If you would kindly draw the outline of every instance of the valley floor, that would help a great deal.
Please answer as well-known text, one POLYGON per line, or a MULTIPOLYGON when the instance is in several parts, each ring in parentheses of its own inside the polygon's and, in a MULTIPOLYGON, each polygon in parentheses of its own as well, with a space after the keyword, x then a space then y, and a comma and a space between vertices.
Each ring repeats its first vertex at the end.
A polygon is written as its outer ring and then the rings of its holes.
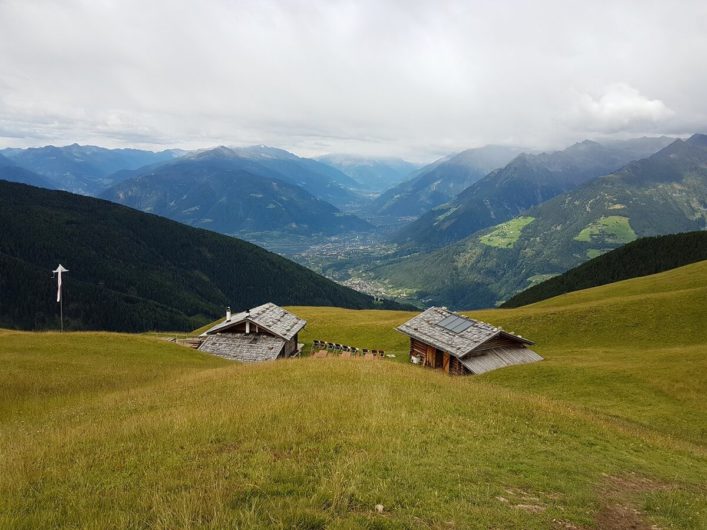
POLYGON ((707 261, 664 273, 570 294, 523 308, 475 312, 470 314, 531 338, 546 361, 458 379, 406 364, 407 340, 392 330, 411 313, 298 307, 291 310, 310 321, 303 340, 322 339, 393 352, 401 362, 303 358, 256 365, 239 365, 145 336, 98 333, 0 333, 0 527, 16 528, 59 527, 256 528, 648 528, 707 528, 707 331, 704 326, 707 303, 707 261))

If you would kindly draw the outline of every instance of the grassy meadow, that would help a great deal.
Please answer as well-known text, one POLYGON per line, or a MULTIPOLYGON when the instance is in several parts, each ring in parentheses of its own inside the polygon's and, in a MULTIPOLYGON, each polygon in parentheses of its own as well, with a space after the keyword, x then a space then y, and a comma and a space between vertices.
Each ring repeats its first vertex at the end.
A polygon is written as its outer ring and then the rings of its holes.
POLYGON ((663 273, 573 293, 521 308, 468 313, 535 340, 544 362, 495 371, 481 376, 457 378, 406 364, 407 340, 392 330, 411 313, 304 307, 290 308, 309 322, 302 340, 322 339, 396 353, 399 362, 304 358, 256 365, 238 365, 148 336, 95 333, 0 333, 0 527, 163 528, 646 528, 707 528, 707 261, 663 273))
POLYGON ((521 234, 522 229, 535 220, 530 216, 521 216, 505 222, 498 225, 490 232, 480 237, 479 241, 484 244, 489 246, 503 248, 511 248, 518 240, 521 234))

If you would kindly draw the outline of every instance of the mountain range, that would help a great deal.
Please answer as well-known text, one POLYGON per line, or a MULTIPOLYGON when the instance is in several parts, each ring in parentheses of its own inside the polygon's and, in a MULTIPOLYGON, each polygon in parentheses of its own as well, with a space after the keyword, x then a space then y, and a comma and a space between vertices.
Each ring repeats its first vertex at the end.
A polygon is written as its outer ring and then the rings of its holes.
MULTIPOLYGON (((307 191, 304 186, 317 188, 317 181, 330 184, 323 192, 344 189, 323 173, 304 171, 310 164, 292 155, 288 156, 269 148, 259 148, 247 158, 241 156, 242 151, 220 147, 180 158, 168 164, 163 164, 128 179, 105 191, 100 197, 134 208, 164 216, 177 221, 231 235, 261 232, 277 232, 312 235, 317 234, 331 235, 354 231, 365 231, 372 228, 367 222, 351 214, 344 213, 331 204, 307 191), (285 169, 292 167, 299 168, 299 172, 279 173, 274 167, 285 169)), ((317 168, 326 165, 315 163, 317 168)))
POLYGON ((0 179, 36 186, 47 188, 52 188, 53 184, 47 179, 33 172, 19 166, 12 160, 0 154, 0 179))
MULTIPOLYGON (((33 148, 5 148, 0 152, 15 165, 42 176, 51 188, 95 196, 121 181, 141 174, 185 155, 198 156, 199 152, 188 152, 174 149, 157 152, 135 149, 111 149, 86 145, 73 144, 66 146, 48 146, 33 148)), ((359 204, 363 197, 356 191, 363 187, 354 179, 331 166, 309 159, 299 157, 287 151, 262 145, 258 146, 207 149, 212 153, 219 149, 223 152, 223 156, 232 156, 257 162, 262 171, 269 170, 272 175, 304 189, 318 197, 343 207, 359 204)))
POLYGON ((707 226, 707 135, 695 134, 687 140, 677 140, 649 157, 630 163, 614 173, 591 180, 573 191, 559 195, 505 222, 477 232, 458 242, 434 251, 420 253, 385 264, 370 271, 376 278, 395 286, 402 285, 416 291, 414 297, 427 303, 471 308, 495 305, 526 288, 639 237, 702 230, 707 226))
POLYGON ((129 170, 174 159, 184 153, 178 150, 168 150, 156 152, 134 149, 111 149, 73 144, 64 147, 48 146, 22 149, 10 148, 0 151, 16 165, 41 176, 50 188, 64 190, 87 195, 95 195, 120 180, 112 175, 122 170, 129 170))
POLYGON ((65 192, 0 181, 0 225, 4 228, 0 242, 0 327, 39 329, 58 326, 58 309, 55 296, 56 284, 49 273, 59 262, 70 270, 63 281, 64 313, 68 329, 96 329, 126 331, 164 330, 191 330, 220 316, 228 304, 238 311, 264 303, 338 306, 355 308, 400 307, 394 303, 376 302, 372 297, 342 286, 288 260, 244 241, 184 225, 105 201, 65 192))
POLYGON ((501 146, 487 146, 465 150, 460 153, 448 156, 420 169, 411 175, 409 179, 381 194, 370 206, 371 211, 382 217, 415 218, 433 208, 447 202, 459 193, 494 169, 505 166, 512 159, 523 151, 521 148, 501 146))
POLYGON ((52 189, 68 184, 112 201, 194 226, 241 237, 306 241, 308 237, 337 236, 338 245, 345 245, 347 235, 366 233, 368 239, 360 256, 354 252, 343 258, 338 246, 325 249, 320 265, 325 272, 336 266, 336 278, 372 281, 373 292, 409 293, 413 302, 471 308, 498 304, 522 290, 639 237, 704 229, 707 208, 706 169, 707 137, 697 134, 684 141, 660 137, 605 142, 583 141, 558 152, 522 153, 520 148, 490 146, 464 151, 413 172, 409 179, 384 192, 370 204, 373 188, 386 179, 401 179, 407 163, 334 155, 317 160, 302 158, 280 149, 264 146, 153 153, 139 150, 114 150, 74 145, 60 148, 6 149, 0 156, 0 178, 52 189), (435 203, 433 208, 397 233, 398 248, 382 240, 383 232, 393 230, 396 222, 435 203), (354 213, 364 211, 373 218, 379 206, 392 222, 376 228, 354 213))
POLYGON ((457 241, 479 230, 507 220, 534 206, 562 193, 567 192, 596 177, 610 173, 622 167, 631 161, 649 156, 672 142, 674 138, 660 137, 656 138, 642 138, 603 145, 593 141, 586 140, 560 151, 537 154, 520 154, 504 167, 493 171, 464 190, 451 201, 426 213, 397 233, 393 239, 397 243, 423 248, 435 248, 457 241))
MULTIPOLYGON (((254 162, 263 168, 267 169, 270 175, 300 187, 311 194, 340 208, 348 209, 360 205, 364 198, 359 192, 361 185, 353 178, 331 166, 312 159, 303 158, 284 150, 262 145, 246 147, 217 148, 223 157, 236 157, 254 162)), ((207 152, 214 153, 212 149, 207 152)))

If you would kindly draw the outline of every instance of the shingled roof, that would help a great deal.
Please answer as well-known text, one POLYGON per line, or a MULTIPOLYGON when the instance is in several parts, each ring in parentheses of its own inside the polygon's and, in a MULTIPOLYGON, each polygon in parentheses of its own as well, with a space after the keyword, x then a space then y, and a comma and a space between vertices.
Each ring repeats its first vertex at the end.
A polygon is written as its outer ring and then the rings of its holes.
POLYGON ((203 333, 202 335, 210 335, 218 333, 226 333, 230 328, 235 327, 244 322, 248 321, 257 326, 264 329, 277 336, 285 340, 289 341, 306 325, 306 321, 301 319, 284 309, 272 303, 267 303, 250 310, 233 315, 230 320, 226 320, 203 333))
POLYGON ((232 360, 243 362, 258 362, 276 359, 281 352, 286 341, 280 338, 259 334, 242 334, 224 333, 215 335, 209 335, 198 348, 200 350, 232 360))
POLYGON ((516 341, 520 344, 534 344, 530 340, 504 331, 489 324, 462 316, 440 307, 432 307, 396 328, 399 331, 413 338, 447 352, 459 358, 464 357, 489 340, 497 336, 502 336, 516 341))

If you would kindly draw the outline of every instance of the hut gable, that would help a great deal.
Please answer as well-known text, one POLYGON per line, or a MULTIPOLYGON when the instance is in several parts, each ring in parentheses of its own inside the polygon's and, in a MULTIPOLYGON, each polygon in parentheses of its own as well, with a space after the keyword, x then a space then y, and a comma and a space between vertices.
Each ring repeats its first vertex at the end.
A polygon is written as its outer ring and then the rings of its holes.
POLYGON ((434 367, 443 367, 451 373, 481 373, 505 366, 535 362, 543 358, 526 347, 534 343, 525 338, 502 330, 492 325, 456 314, 444 308, 432 307, 398 327, 397 330, 411 338, 411 355, 424 357, 423 364, 434 367))
POLYGON ((279 337, 287 341, 291 340, 306 325, 306 321, 301 319, 284 309, 272 303, 267 303, 250 310, 233 315, 231 318, 211 328, 202 334, 203 336, 219 333, 225 333, 231 330, 239 329, 243 323, 248 322, 253 325, 263 329, 275 336, 279 337))

